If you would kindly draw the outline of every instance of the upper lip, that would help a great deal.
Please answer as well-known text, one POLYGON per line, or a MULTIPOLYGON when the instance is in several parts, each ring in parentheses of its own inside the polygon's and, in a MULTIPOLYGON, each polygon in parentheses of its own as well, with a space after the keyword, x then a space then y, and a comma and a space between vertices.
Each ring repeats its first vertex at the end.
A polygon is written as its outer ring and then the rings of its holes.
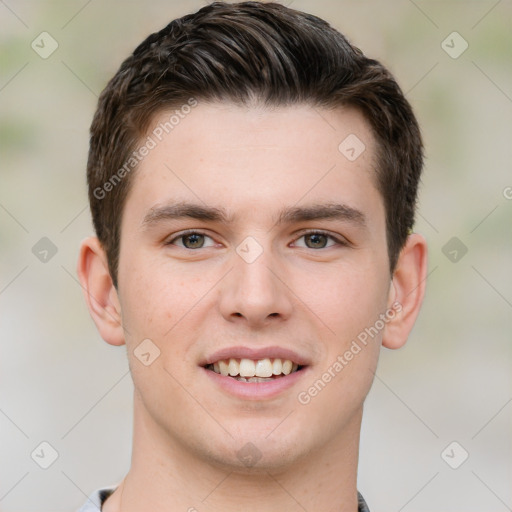
POLYGON ((310 364, 308 359, 293 350, 277 346, 272 346, 261 348, 252 348, 241 346, 235 346, 233 347, 227 347, 218 350, 207 356, 200 362, 200 366, 206 366, 222 360, 227 360, 231 358, 236 359, 244 359, 258 360, 267 358, 272 359, 277 359, 289 360, 301 366, 305 366, 310 364))

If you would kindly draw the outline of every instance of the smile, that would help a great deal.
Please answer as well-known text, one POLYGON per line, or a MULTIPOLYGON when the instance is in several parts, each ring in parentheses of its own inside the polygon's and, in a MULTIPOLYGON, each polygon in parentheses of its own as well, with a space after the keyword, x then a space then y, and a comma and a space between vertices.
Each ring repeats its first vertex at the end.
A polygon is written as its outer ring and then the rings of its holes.
POLYGON ((205 366, 206 369, 226 377, 231 377, 240 382, 266 382, 281 378, 301 370, 303 367, 289 359, 273 358, 266 358, 254 360, 245 358, 239 359, 235 358, 222 359, 205 366))

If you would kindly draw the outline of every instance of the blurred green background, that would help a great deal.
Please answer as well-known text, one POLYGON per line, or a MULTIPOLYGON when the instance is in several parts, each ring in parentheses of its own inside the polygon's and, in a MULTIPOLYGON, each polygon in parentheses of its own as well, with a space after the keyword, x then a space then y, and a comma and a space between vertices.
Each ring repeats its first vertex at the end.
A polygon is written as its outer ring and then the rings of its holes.
MULTIPOLYGON (((512 142, 512 1, 472 1, 403 0, 377 1, 294 0, 287 5, 324 17, 366 53, 382 61, 394 73, 418 115, 425 139, 427 158, 422 184, 416 229, 427 238, 430 248, 427 298, 408 344, 400 351, 383 351, 375 382, 365 406, 358 485, 373 512, 502 511, 512 508, 512 142), (453 441, 470 456, 457 470, 449 466, 444 449, 453 441)), ((174 18, 206 5, 201 1, 0 1, 0 511, 74 511, 95 488, 120 482, 130 463, 132 389, 124 347, 112 348, 100 339, 87 312, 75 268, 80 240, 92 233, 86 196, 85 173, 89 127, 99 93, 124 59, 142 39, 174 18), (46 440, 59 456, 48 469, 42 469, 31 455, 46 440), (50 250, 42 262, 40 247, 50 250), (59 46, 49 55, 53 38, 59 46)))

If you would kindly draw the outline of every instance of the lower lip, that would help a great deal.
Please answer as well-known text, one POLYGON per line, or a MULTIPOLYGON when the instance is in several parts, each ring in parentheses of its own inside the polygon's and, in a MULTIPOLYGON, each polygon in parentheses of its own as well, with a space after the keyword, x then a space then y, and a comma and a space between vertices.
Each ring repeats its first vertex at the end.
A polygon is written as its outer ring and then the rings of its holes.
POLYGON ((270 399, 279 395, 299 381, 308 371, 308 367, 303 368, 286 376, 278 378, 265 382, 243 382, 231 377, 222 375, 203 367, 202 369, 215 384, 219 386, 226 392, 231 395, 248 400, 259 400, 270 399))

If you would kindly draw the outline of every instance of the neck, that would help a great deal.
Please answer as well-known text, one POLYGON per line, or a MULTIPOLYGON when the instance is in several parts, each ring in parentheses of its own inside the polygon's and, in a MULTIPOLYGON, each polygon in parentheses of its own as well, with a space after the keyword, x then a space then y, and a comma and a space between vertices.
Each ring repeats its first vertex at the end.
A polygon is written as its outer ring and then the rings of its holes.
POLYGON ((131 469, 123 481, 102 508, 104 512, 133 512, 145 510, 173 512, 177 511, 200 512, 270 512, 316 510, 339 512, 357 512, 357 494, 356 485, 359 439, 362 411, 357 413, 340 433, 323 445, 285 467, 267 467, 260 465, 242 470, 238 467, 220 466, 207 459, 204 454, 195 453, 164 432, 135 407, 134 440, 131 469))

